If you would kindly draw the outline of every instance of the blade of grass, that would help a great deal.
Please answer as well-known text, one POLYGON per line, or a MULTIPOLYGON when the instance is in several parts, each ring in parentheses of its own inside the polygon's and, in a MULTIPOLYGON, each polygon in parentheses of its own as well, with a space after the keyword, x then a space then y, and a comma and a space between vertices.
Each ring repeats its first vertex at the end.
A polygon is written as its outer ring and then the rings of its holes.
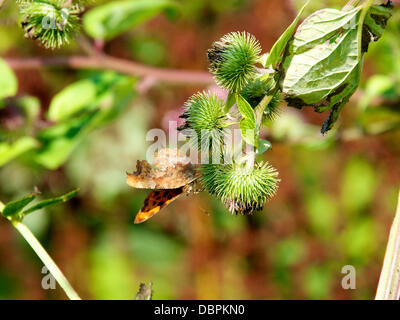
POLYGON ((400 296, 400 191, 397 210, 391 229, 382 269, 375 299, 378 300, 398 300, 400 296))

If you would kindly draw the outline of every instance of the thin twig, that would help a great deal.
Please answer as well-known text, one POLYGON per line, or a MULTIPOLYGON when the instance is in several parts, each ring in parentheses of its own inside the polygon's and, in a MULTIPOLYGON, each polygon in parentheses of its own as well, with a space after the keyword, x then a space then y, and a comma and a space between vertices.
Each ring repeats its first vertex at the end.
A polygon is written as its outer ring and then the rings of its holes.
POLYGON ((386 251, 383 265, 380 277, 375 300, 398 300, 400 297, 400 191, 399 193, 398 207, 390 232, 389 239, 386 251))
POLYGON ((8 63, 10 67, 16 70, 39 69, 45 67, 53 67, 57 66, 75 69, 86 69, 113 70, 125 74, 142 77, 150 77, 160 82, 179 84, 209 85, 214 83, 213 77, 208 72, 200 71, 190 71, 159 68, 147 66, 128 60, 117 58, 102 54, 96 54, 98 55, 86 56, 52 57, 18 58, 5 58, 4 60, 8 63))

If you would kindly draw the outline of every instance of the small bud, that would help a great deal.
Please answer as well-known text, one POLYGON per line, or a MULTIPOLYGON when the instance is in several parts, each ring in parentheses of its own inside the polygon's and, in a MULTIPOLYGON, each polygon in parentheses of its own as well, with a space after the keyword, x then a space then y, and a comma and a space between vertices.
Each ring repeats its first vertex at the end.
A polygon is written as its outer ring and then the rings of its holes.
POLYGON ((267 163, 258 163, 252 168, 244 164, 212 165, 211 164, 202 166, 201 171, 201 181, 207 191, 215 196, 224 202, 230 212, 234 214, 250 214, 255 211, 260 211, 268 200, 274 196, 278 188, 278 172, 271 166, 267 163))
POLYGON ((241 90, 256 73, 255 66, 261 52, 261 48, 260 45, 254 36, 246 32, 235 32, 226 35, 218 41, 213 44, 212 48, 207 51, 207 56, 210 63, 209 71, 214 74, 216 82, 221 86, 232 91, 237 92, 241 90))

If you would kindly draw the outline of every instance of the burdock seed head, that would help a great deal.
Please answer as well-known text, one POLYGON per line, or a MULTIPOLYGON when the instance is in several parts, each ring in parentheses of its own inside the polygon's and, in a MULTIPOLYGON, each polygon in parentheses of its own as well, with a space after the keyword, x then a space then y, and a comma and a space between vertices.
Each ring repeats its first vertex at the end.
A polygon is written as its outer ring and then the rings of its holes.
POLYGON ((200 151, 204 151, 211 149, 216 151, 223 146, 224 128, 226 127, 227 115, 224 109, 225 105, 224 101, 216 95, 209 92, 202 92, 194 95, 185 103, 185 112, 179 117, 185 119, 185 124, 177 129, 180 130, 189 137, 192 138, 193 143, 195 143, 200 151))
POLYGON ((274 196, 278 188, 278 172, 271 166, 267 163, 260 163, 250 168, 245 164, 212 165, 212 164, 202 166, 201 171, 201 181, 205 188, 209 193, 214 195, 222 201, 227 207, 230 212, 234 214, 250 214, 254 211, 258 211, 262 209, 265 203, 274 196))
POLYGON ((260 45, 254 36, 246 32, 235 32, 226 35, 213 44, 212 48, 207 51, 208 59, 210 63, 210 72, 213 73, 216 81, 220 86, 235 92, 239 92, 256 73, 255 66, 261 52, 261 48, 260 45))

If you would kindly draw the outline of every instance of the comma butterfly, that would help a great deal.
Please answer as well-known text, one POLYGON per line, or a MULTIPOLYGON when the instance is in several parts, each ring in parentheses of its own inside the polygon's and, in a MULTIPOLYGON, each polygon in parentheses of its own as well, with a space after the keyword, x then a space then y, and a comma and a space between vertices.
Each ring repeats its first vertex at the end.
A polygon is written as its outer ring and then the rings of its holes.
POLYGON ((135 217, 135 224, 144 222, 159 212, 163 208, 183 194, 188 194, 199 192, 197 185, 196 168, 185 155, 178 150, 168 149, 163 149, 154 155, 154 166, 152 167, 146 160, 142 161, 137 160, 136 172, 131 174, 127 172, 127 184, 133 188, 142 189, 155 189, 147 197, 142 208, 135 217))

